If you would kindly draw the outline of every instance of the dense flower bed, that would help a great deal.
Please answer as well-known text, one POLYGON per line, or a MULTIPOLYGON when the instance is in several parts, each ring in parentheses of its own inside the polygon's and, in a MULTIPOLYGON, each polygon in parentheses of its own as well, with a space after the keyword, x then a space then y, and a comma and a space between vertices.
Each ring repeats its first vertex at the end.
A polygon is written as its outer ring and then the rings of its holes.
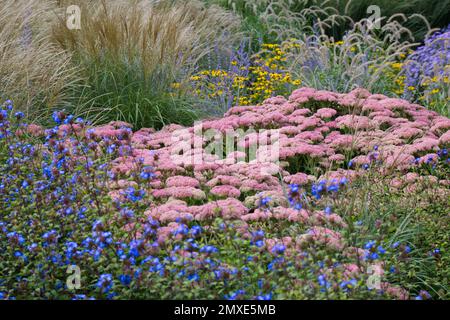
MULTIPOLYGON (((0 210, 2 214, 0 225, 0 298, 227 298, 231 299, 310 298, 428 298, 432 295, 421 287, 404 288, 396 284, 397 268, 406 268, 412 248, 407 242, 391 241, 381 235, 372 239, 357 239, 362 222, 356 216, 339 211, 349 203, 345 196, 356 191, 355 186, 369 175, 375 180, 385 176, 388 189, 419 193, 422 185, 432 184, 435 199, 448 197, 450 120, 418 105, 370 93, 361 89, 345 94, 302 88, 293 92, 289 98, 277 97, 267 99, 262 105, 231 108, 222 118, 209 120, 190 128, 170 124, 159 131, 144 129, 134 132, 127 123, 115 122, 99 127, 93 127, 62 112, 56 112, 53 117, 57 127, 47 130, 39 126, 22 122, 23 113, 12 114, 12 103, 8 101, 2 107, 0 115, 0 210), (204 137, 207 132, 224 133, 231 130, 250 130, 235 145, 249 149, 254 144, 261 161, 245 161, 245 154, 239 151, 228 154, 207 152, 212 140, 204 137), (258 145, 258 130, 278 135, 279 162, 258 145), (68 267, 81 270, 81 287, 75 290, 66 282, 68 267), (381 279, 376 287, 369 286, 374 269, 381 279), (194 141, 197 136, 203 137, 199 145, 194 141)), ((440 263, 442 247, 429 247, 431 260, 440 263)))
POLYGON ((224 112, 234 105, 246 106, 259 103, 272 96, 288 94, 295 87, 301 85, 301 80, 294 79, 286 64, 287 54, 297 45, 291 41, 281 45, 275 44, 261 44, 261 52, 253 55, 243 42, 239 48, 233 52, 230 58, 223 63, 219 60, 218 65, 214 69, 201 71, 190 78, 190 84, 193 88, 196 95, 203 99, 215 101, 217 105, 222 106, 224 112))

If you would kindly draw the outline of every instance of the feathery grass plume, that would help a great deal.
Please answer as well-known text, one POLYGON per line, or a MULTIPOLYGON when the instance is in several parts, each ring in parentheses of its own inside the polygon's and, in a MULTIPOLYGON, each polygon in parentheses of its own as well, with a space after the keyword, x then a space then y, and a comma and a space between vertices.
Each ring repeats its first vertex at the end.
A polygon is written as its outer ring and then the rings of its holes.
POLYGON ((51 43, 48 37, 48 29, 54 17, 51 12, 55 7, 55 3, 51 1, 32 0, 26 1, 3 0, 0 7, 0 96, 14 100, 16 109, 24 112, 29 119, 36 121, 49 115, 53 108, 62 108, 69 100, 69 89, 75 85, 77 81, 76 71, 70 64, 70 55, 51 43))
MULTIPOLYGON (((372 21, 365 19, 355 23, 353 27, 349 29, 341 41, 335 41, 334 37, 327 35, 325 31, 337 22, 336 17, 331 16, 326 19, 318 22, 314 26, 315 31, 313 35, 304 34, 297 39, 285 41, 284 46, 288 48, 288 60, 291 66, 292 73, 306 85, 320 89, 327 89, 342 92, 358 87, 363 87, 377 93, 392 94, 391 80, 385 75, 393 64, 399 61, 401 57, 406 55, 409 49, 416 46, 415 40, 410 30, 403 26, 395 17, 385 18, 380 18, 381 24, 379 29, 372 28, 372 21)), ((290 30, 286 30, 287 34, 293 34, 290 30)), ((400 17, 407 21, 407 16, 400 17)), ((346 19, 344 16, 339 19, 346 19)))
POLYGON ((234 32, 239 25, 239 20, 235 15, 216 6, 206 7, 199 1, 183 1, 131 1, 119 1, 109 2, 103 1, 79 2, 82 11, 81 30, 69 30, 63 25, 55 26, 52 39, 63 49, 73 54, 75 62, 83 69, 86 85, 78 91, 79 101, 76 113, 97 121, 124 120, 138 127, 159 127, 168 123, 188 124, 196 118, 199 108, 195 107, 196 102, 182 84, 188 79, 201 59, 216 46, 223 47, 231 45, 238 34, 234 32))
POLYGON ((417 39, 423 40, 430 27, 437 28, 447 26, 450 22, 450 0, 432 0, 428 1, 418 0, 399 0, 395 2, 384 0, 344 0, 231 0, 211 0, 218 4, 241 15, 245 19, 244 27, 253 34, 261 36, 266 41, 273 41, 273 39, 267 36, 267 31, 272 25, 282 29, 289 25, 292 27, 293 22, 291 18, 295 16, 302 16, 302 12, 310 11, 313 14, 308 18, 317 19, 316 13, 322 10, 321 14, 328 14, 332 13, 335 17, 349 17, 351 20, 342 20, 340 25, 334 25, 329 34, 339 39, 344 35, 347 27, 352 26, 352 21, 359 21, 368 17, 371 15, 367 11, 369 7, 374 5, 380 7, 382 16, 390 16, 402 13, 416 18, 407 21, 405 26, 409 28, 417 39), (422 19, 415 14, 421 14, 429 22, 429 26, 423 23, 422 19), (270 15, 270 21, 266 18, 270 15))
MULTIPOLYGON (((386 0, 349 0, 343 1, 335 0, 331 0, 330 4, 338 9, 340 13, 350 16, 353 20, 358 21, 368 17, 367 8, 373 5, 380 7, 382 16, 392 16, 401 13, 409 16, 419 14, 423 16, 429 22, 429 26, 435 28, 444 27, 450 23, 450 0, 430 0, 426 1, 420 0, 399 0, 394 2, 386 0)), ((417 19, 412 19, 406 22, 405 26, 410 29, 416 38, 422 40, 430 29, 424 24, 421 18, 417 16, 417 19)))
POLYGON ((329 1, 319 0, 297 0, 299 1, 286 0, 214 0, 213 3, 217 3, 226 8, 242 16, 243 20, 243 28, 246 34, 251 40, 253 47, 257 46, 258 42, 263 41, 267 43, 271 43, 280 39, 285 40, 284 34, 287 29, 295 29, 297 33, 310 29, 310 23, 316 19, 318 14, 328 16, 330 9, 337 14, 337 10, 333 8, 325 8, 324 5, 329 1))

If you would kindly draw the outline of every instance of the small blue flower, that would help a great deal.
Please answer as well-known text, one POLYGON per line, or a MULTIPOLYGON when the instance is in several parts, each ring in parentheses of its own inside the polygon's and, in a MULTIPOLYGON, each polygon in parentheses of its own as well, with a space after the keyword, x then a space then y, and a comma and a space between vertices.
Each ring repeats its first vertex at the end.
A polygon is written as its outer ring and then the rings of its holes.
POLYGON ((147 193, 143 190, 136 190, 132 187, 128 187, 126 190, 125 195, 127 198, 128 199, 133 202, 137 202, 143 199, 146 194, 147 193))
POLYGON ((135 258, 139 256, 140 254, 139 250, 143 245, 143 241, 141 240, 132 240, 130 243, 130 253, 131 257, 135 257, 135 258))
POLYGON ((200 250, 200 252, 208 254, 210 254, 218 252, 218 249, 215 247, 210 245, 207 245, 203 246, 200 250))
POLYGON ((195 237, 201 234, 202 232, 202 227, 200 226, 195 226, 191 227, 191 228, 190 232, 193 237, 195 237))
POLYGON ((256 231, 252 233, 252 237, 255 239, 263 239, 265 234, 264 235, 264 231, 263 230, 260 230, 256 231))
POLYGON ((269 294, 261 295, 257 296, 256 299, 257 300, 265 301, 266 300, 272 300, 272 293, 267 293, 269 294))
POLYGON ((14 115, 17 119, 21 119, 24 118, 24 113, 19 111, 20 112, 16 112, 14 115))
POLYGON ((73 119, 73 115, 68 115, 64 120, 63 124, 64 122, 64 124, 68 124, 72 123, 73 119))
POLYGON ((155 176, 156 175, 152 172, 153 170, 153 168, 151 167, 145 167, 141 173, 140 172, 140 177, 144 180, 149 180, 154 178, 155 176))
POLYGON ((134 211, 130 209, 126 208, 124 208, 120 210, 120 214, 123 219, 128 220, 134 217, 134 211))
POLYGON ((113 278, 111 274, 102 274, 99 279, 96 285, 101 291, 103 293, 107 293, 112 289, 113 285, 113 278))
POLYGON ((283 254, 286 249, 286 247, 282 244, 277 244, 272 248, 271 252, 275 254, 283 254))
POLYGON ((297 193, 299 190, 299 185, 297 184, 290 184, 289 186, 291 194, 292 193, 297 193))
POLYGON ((327 188, 327 192, 338 192, 339 190, 339 185, 337 184, 330 184, 327 188))
POLYGON ((200 280, 200 276, 196 273, 190 275, 186 278, 190 281, 198 281, 200 280))
POLYGON ((264 241, 262 240, 257 240, 255 243, 255 244, 257 247, 261 247, 264 246, 264 241))
POLYGON ((216 280, 218 280, 222 278, 223 274, 222 270, 214 270, 214 272, 213 272, 215 276, 216 280))
POLYGON ((372 240, 368 242, 367 242, 364 247, 365 249, 369 250, 375 246, 376 245, 376 241, 372 240))
POLYGON ((431 295, 425 290, 421 290, 417 296, 416 295, 415 300, 427 300, 431 299, 431 295))
POLYGON ((132 279, 133 278, 129 275, 125 275, 123 274, 119 276, 119 280, 123 285, 127 286, 131 283, 132 279))
POLYGON ((237 290, 237 291, 230 293, 232 294, 226 295, 225 294, 225 298, 228 300, 235 300, 239 297, 240 297, 246 293, 245 290, 237 290))
POLYGON ((263 197, 265 198, 261 199, 261 206, 268 206, 271 200, 271 197, 263 197))
POLYGON ((33 243, 27 247, 28 250, 32 252, 34 251, 38 248, 38 244, 37 243, 33 243))
POLYGON ((8 116, 8 112, 6 110, 0 109, 0 120, 7 119, 8 116))
POLYGON ((107 147, 107 152, 108 154, 112 154, 115 150, 116 149, 116 145, 114 144, 112 144, 107 147))
POLYGON ((179 227, 172 232, 175 235, 179 235, 177 234, 186 235, 189 233, 189 229, 185 224, 181 224, 179 227))
POLYGON ((324 275, 319 275, 317 278, 318 281, 320 286, 325 287, 329 287, 331 284, 326 280, 326 276, 324 275))
POLYGON ((21 245, 25 242, 25 238, 24 240, 23 236, 16 232, 11 232, 6 235, 10 242, 21 245))
POLYGON ((340 288, 343 289, 344 292, 347 292, 356 287, 357 283, 356 279, 352 279, 347 281, 342 281, 340 284, 340 288))
POLYGON ((57 125, 58 123, 58 125, 62 123, 62 121, 60 117, 61 117, 61 113, 57 111, 55 111, 52 115, 53 120, 57 125))
POLYGON ((375 260, 379 258, 379 255, 375 252, 370 254, 369 255, 369 259, 371 260, 375 260))

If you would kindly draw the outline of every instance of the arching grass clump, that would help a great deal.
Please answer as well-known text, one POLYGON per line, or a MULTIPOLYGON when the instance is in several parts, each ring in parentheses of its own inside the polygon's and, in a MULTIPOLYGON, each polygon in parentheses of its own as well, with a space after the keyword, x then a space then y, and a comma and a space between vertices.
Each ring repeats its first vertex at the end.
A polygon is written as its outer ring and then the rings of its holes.
POLYGON ((81 13, 81 30, 69 30, 63 21, 53 29, 53 41, 73 56, 73 62, 81 68, 81 74, 85 80, 84 85, 78 88, 74 95, 78 97, 74 113, 96 121, 121 120, 129 122, 136 128, 145 127, 158 127, 168 123, 190 124, 198 115, 198 102, 193 99, 188 91, 183 89, 182 83, 190 76, 198 63, 205 55, 216 47, 222 48, 231 44, 236 34, 232 32, 238 24, 238 20, 233 14, 215 6, 207 8, 197 1, 179 1, 152 3, 143 1, 123 2, 94 1, 87 4, 80 1, 81 13))

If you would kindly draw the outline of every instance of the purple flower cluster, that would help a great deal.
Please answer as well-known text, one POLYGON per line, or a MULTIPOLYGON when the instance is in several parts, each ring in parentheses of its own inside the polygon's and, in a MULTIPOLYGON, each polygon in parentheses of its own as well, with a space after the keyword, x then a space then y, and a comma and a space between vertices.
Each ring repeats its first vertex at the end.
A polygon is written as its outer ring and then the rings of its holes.
POLYGON ((424 86, 429 86, 429 89, 436 89, 438 79, 442 79, 450 76, 450 71, 449 67, 450 63, 450 24, 449 26, 433 34, 426 38, 425 43, 412 53, 405 62, 403 72, 406 77, 405 82, 405 96, 408 98, 412 98, 414 90, 424 86))

